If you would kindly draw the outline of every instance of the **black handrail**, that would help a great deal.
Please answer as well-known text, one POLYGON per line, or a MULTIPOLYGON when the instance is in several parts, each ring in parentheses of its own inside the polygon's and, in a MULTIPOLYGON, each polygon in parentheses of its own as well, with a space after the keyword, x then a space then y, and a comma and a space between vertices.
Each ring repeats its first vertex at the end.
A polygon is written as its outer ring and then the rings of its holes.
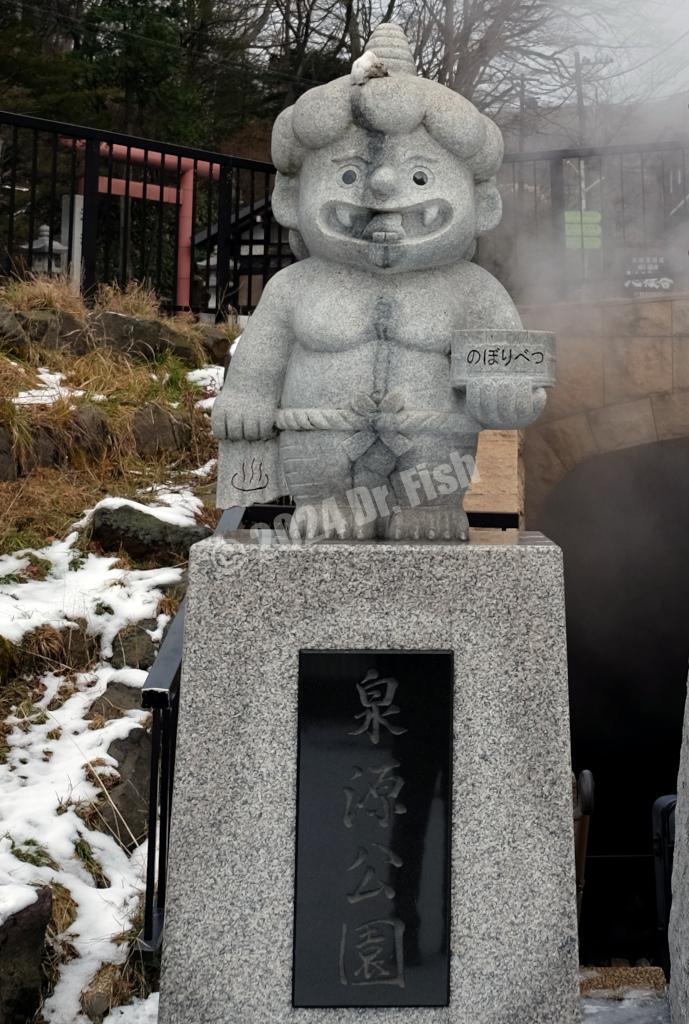
POLYGON ((146 150, 163 151, 167 154, 193 160, 229 165, 236 168, 263 171, 267 166, 272 169, 272 165, 262 161, 230 155, 215 151, 194 148, 122 133, 6 111, 0 109, 0 123, 47 133, 87 140, 92 139, 114 145, 122 145, 146 150))
MULTIPOLYGON (((153 954, 160 948, 165 911, 171 807, 173 792, 176 742, 186 600, 185 596, 167 632, 154 663, 149 672, 142 691, 142 706, 152 712, 152 740, 148 822, 148 840, 144 926, 137 945, 142 953, 153 954)), ((240 527, 245 511, 244 507, 233 507, 224 512, 215 531, 217 537, 240 527)))

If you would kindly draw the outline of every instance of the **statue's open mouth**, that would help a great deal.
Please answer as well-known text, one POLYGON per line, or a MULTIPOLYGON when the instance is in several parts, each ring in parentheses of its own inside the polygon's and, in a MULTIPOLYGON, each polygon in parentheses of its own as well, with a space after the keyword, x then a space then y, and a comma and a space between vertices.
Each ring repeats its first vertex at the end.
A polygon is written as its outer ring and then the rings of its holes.
POLYGON ((451 216, 451 206, 439 199, 396 210, 376 210, 340 202, 331 204, 327 209, 327 222, 329 227, 341 235, 382 244, 393 244, 428 236, 436 233, 447 224, 451 216))

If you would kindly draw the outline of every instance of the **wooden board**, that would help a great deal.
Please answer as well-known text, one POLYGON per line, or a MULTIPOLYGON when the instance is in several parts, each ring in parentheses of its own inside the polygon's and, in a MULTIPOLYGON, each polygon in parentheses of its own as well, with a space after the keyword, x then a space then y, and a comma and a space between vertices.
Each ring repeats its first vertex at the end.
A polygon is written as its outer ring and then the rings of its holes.
POLYGON ((500 513, 516 513, 521 517, 523 513, 523 482, 520 450, 521 444, 519 430, 483 430, 479 436, 479 443, 477 457, 477 467, 479 479, 475 479, 464 501, 465 509, 469 512, 500 513))

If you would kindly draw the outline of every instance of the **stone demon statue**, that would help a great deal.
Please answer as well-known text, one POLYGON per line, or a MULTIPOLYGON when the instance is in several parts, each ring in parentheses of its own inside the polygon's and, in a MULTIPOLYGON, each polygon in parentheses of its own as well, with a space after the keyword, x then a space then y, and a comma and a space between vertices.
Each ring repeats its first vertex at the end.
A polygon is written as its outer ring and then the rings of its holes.
POLYGON ((271 204, 276 220, 290 230, 290 243, 299 260, 271 278, 242 336, 211 419, 220 444, 218 503, 222 508, 291 494, 297 505, 290 530, 299 537, 468 539, 468 522, 462 505, 481 428, 520 428, 535 420, 546 402, 543 387, 553 383, 553 336, 523 331, 517 310, 505 290, 490 274, 471 261, 478 238, 499 224, 502 203, 494 180, 504 153, 499 129, 462 96, 437 83, 418 77, 405 35, 397 25, 383 24, 377 28, 350 75, 309 91, 275 120, 271 150, 278 173, 271 204))

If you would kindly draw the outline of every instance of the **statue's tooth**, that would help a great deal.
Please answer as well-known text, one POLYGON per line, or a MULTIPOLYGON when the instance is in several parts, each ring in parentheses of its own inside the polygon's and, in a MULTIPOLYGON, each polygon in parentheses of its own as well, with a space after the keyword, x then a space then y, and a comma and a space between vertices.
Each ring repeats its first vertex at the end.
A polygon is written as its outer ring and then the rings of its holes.
POLYGON ((424 207, 422 211, 422 217, 424 225, 428 226, 437 218, 439 211, 439 204, 433 203, 424 207))
POLYGON ((348 228, 352 226, 353 222, 353 214, 350 208, 343 206, 337 206, 335 209, 336 218, 341 225, 348 228))

